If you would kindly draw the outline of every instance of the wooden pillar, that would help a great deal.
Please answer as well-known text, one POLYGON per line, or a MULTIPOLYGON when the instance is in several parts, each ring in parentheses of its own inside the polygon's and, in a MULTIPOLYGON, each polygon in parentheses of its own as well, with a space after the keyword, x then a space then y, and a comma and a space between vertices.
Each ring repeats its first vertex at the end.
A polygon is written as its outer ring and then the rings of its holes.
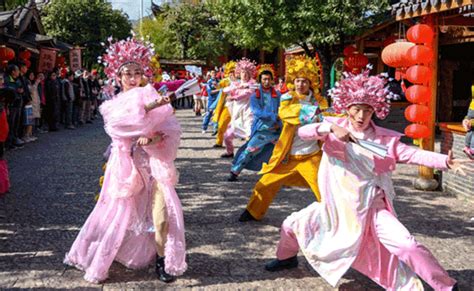
POLYGON ((284 76, 285 74, 285 56, 284 52, 285 52, 283 48, 278 48, 278 63, 277 72, 278 76, 284 76))
POLYGON ((265 51, 262 49, 260 49, 259 52, 259 62, 260 64, 264 64, 265 62, 265 51))
MULTIPOLYGON (((431 65, 432 73, 430 82, 431 96, 430 102, 428 105, 432 114, 427 125, 431 133, 430 137, 422 140, 420 147, 425 150, 434 151, 435 130, 436 112, 438 81, 438 49, 439 39, 438 37, 439 33, 437 15, 429 15, 426 22, 432 29, 434 33, 434 38, 431 47, 433 51, 433 61, 431 65)), ((433 178, 434 176, 433 169, 428 167, 420 166, 419 169, 419 178, 415 182, 415 188, 423 190, 433 190, 437 188, 438 184, 433 178)))

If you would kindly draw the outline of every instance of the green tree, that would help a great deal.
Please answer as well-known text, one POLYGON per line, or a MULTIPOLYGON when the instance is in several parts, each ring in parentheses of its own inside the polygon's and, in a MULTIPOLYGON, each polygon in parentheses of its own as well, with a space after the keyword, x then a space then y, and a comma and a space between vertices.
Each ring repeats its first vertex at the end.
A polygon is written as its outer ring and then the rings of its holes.
POLYGON ((147 39, 154 44, 155 50, 161 58, 176 58, 180 55, 180 51, 179 44, 174 33, 169 30, 167 24, 163 15, 159 15, 153 19, 151 18, 145 18, 137 25, 136 30, 139 34, 143 38, 147 39))
POLYGON ((30 1, 28 0, 0 0, 0 11, 12 10, 18 7, 19 6, 25 5, 30 1))
POLYGON ((259 49, 273 49, 279 47, 283 48, 294 45, 302 47, 307 55, 313 56, 315 51, 319 52, 322 58, 325 80, 329 80, 330 65, 342 51, 349 37, 353 36, 372 25, 379 20, 379 16, 384 14, 389 7, 387 0, 302 0, 296 1, 274 0, 264 0, 252 2, 243 0, 209 0, 208 4, 214 12, 219 24, 231 43, 244 48, 259 49), (336 50, 332 50, 335 44, 340 44, 336 50))
POLYGON ((85 47, 83 58, 86 65, 91 66, 96 60, 99 55, 103 52, 103 47, 99 44, 106 41, 107 37, 112 36, 117 39, 123 39, 130 35, 131 25, 126 14, 121 11, 113 9, 110 3, 104 0, 90 0, 86 1, 78 0, 56 0, 50 2, 43 10, 44 15, 42 19, 47 34, 69 43, 85 47))
POLYGON ((170 57, 186 59, 186 58, 201 59, 205 59, 209 61, 215 61, 218 56, 223 54, 228 46, 219 27, 214 19, 213 15, 205 4, 197 1, 185 1, 171 5, 165 5, 161 7, 161 13, 153 20, 144 20, 140 30, 143 37, 149 36, 160 56, 165 58, 170 57))

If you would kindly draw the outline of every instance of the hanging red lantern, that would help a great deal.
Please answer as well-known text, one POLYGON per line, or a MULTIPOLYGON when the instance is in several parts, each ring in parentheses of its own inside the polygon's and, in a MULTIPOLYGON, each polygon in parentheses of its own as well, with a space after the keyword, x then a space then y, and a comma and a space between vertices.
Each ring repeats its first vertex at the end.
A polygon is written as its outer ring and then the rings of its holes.
POLYGON ((357 51, 356 47, 353 45, 351 45, 344 48, 343 53, 343 55, 347 57, 353 54, 357 51))
POLYGON ((432 73, 430 68, 426 66, 419 65, 415 65, 407 69, 406 74, 406 79, 412 83, 417 84, 424 84, 424 85, 428 84, 431 78, 432 73))
POLYGON ((409 48, 415 45, 411 42, 403 41, 398 41, 391 44, 384 48, 381 55, 383 62, 387 65, 391 67, 398 68, 405 68, 414 65, 406 58, 406 54, 409 48))
POLYGON ((32 62, 28 59, 23 59, 23 61, 28 69, 29 67, 30 69, 31 63, 32 62))
POLYGON ((31 55, 31 52, 29 50, 25 50, 19 53, 19 58, 23 59, 21 60, 26 60, 30 59, 31 55))
POLYGON ((354 73, 357 73, 368 64, 368 59, 365 55, 357 53, 353 53, 355 54, 349 56, 345 58, 344 63, 344 64, 349 70, 350 71, 354 73))
POLYGON ((406 90, 405 95, 407 100, 412 103, 416 103, 420 104, 424 103, 428 103, 431 97, 431 91, 429 87, 428 86, 420 85, 412 85, 406 90))
POLYGON ((412 104, 405 109, 405 117, 408 121, 416 123, 417 122, 423 122, 421 123, 427 122, 430 116, 430 111, 428 107, 424 105, 416 104, 412 104))
POLYGON ((432 42, 434 37, 434 33, 430 26, 425 24, 418 24, 409 28, 407 32, 407 38, 410 42, 417 43, 430 43, 432 42))
POLYGON ((414 63, 415 64, 426 64, 424 65, 431 63, 433 59, 433 52, 431 48, 427 46, 423 45, 416 45, 410 48, 409 48, 406 55, 410 62, 414 63))
POLYGON ((405 128, 405 135, 409 137, 414 139, 425 138, 429 137, 431 134, 429 129, 426 125, 422 124, 411 124, 405 128))
POLYGON ((4 65, 8 63, 8 61, 12 60, 15 56, 15 54, 14 50, 5 46, 0 46, 0 60, 4 65))

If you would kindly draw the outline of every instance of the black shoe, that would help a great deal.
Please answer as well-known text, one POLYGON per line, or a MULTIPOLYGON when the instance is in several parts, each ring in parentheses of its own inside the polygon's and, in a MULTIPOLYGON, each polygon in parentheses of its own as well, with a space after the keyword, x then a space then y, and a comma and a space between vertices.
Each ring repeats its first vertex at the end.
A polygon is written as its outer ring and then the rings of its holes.
POLYGON ((460 290, 457 282, 455 285, 453 285, 452 291, 460 291, 460 290))
POLYGON ((176 277, 168 274, 165 270, 165 266, 164 257, 161 257, 157 256, 156 261, 155 271, 158 276, 158 279, 163 282, 168 283, 175 281, 176 277))
POLYGON ((232 153, 228 154, 230 153, 225 153, 223 154, 219 157, 224 158, 234 158, 234 154, 232 153))
POLYGON ((254 218, 247 209, 240 215, 239 220, 240 222, 255 221, 256 221, 258 220, 254 218))
POLYGON ((237 179, 238 175, 232 172, 230 172, 230 175, 228 179, 226 180, 232 182, 239 180, 237 179))
POLYGON ((216 148, 223 148, 224 146, 216 144, 215 144, 211 147, 216 148))
POLYGON ((211 135, 214 136, 216 136, 218 132, 217 130, 214 130, 211 135))
POLYGON ((265 264, 265 268, 266 270, 271 272, 280 271, 286 269, 296 268, 298 265, 298 264, 297 256, 292 257, 284 260, 282 260, 275 259, 265 264))

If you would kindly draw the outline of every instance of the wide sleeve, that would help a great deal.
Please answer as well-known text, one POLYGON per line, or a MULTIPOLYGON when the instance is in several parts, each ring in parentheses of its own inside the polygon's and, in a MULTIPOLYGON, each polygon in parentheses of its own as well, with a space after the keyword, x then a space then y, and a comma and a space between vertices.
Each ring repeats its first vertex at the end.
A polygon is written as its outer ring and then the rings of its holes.
POLYGON ((443 154, 433 152, 419 149, 412 146, 409 146, 399 141, 394 144, 394 148, 396 157, 398 163, 414 164, 442 170, 448 170, 447 163, 448 156, 443 154))
POLYGON ((293 97, 289 94, 286 94, 281 97, 281 101, 278 114, 281 120, 290 124, 295 125, 303 125, 313 123, 316 116, 320 114, 318 106, 312 105, 303 105, 298 102, 294 103, 292 101, 293 97))
POLYGON ((105 102, 100 106, 100 111, 104 118, 105 129, 109 135, 117 137, 130 138, 134 138, 142 136, 153 137, 154 133, 158 132, 161 124, 168 118, 173 116, 173 108, 168 104, 154 109, 148 112, 145 111, 145 105, 150 103, 157 99, 159 100, 161 97, 151 85, 145 87, 133 89, 114 99, 105 102))

